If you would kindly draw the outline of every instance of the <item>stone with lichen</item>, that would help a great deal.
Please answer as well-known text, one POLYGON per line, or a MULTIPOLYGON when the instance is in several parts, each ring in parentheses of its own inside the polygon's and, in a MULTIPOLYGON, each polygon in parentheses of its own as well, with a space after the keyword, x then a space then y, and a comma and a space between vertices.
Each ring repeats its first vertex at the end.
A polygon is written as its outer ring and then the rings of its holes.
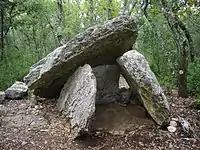
POLYGON ((169 106, 165 95, 156 78, 154 74, 151 70, 147 61, 144 56, 135 50, 131 50, 123 54, 123 56, 119 57, 117 60, 119 66, 120 66, 122 73, 126 79, 126 80, 133 91, 137 91, 138 95, 139 93, 139 98, 146 109, 150 115, 158 125, 166 125, 169 123, 170 119, 169 106))
POLYGON ((116 58, 132 48, 132 46, 136 39, 137 35, 137 29, 133 18, 129 16, 119 16, 100 25, 97 25, 89 28, 83 32, 77 35, 71 40, 64 45, 58 48, 49 54, 44 58, 32 66, 30 70, 28 75, 24 78, 24 82, 27 84, 30 89, 34 89, 34 94, 43 97, 54 97, 58 96, 63 86, 67 80, 79 66, 88 63, 93 67, 104 64, 110 64, 115 63, 116 58))

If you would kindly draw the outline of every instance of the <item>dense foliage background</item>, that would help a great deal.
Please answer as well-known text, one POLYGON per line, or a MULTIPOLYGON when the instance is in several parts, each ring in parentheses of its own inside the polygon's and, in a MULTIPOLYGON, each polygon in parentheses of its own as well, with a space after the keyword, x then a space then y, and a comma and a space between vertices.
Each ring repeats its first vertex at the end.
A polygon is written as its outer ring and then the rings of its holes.
POLYGON ((135 48, 146 56, 152 69, 158 78, 159 82, 167 89, 178 88, 180 96, 187 97, 188 93, 196 96, 200 95, 200 10, 200 0, 173 0, 169 1, 165 0, 0 0, 0 59, 0 90, 4 90, 16 80, 23 80, 24 75, 26 75, 31 65, 59 46, 71 39, 78 33, 93 25, 101 23, 107 20, 122 14, 130 15, 134 17, 138 26, 139 32, 135 48))

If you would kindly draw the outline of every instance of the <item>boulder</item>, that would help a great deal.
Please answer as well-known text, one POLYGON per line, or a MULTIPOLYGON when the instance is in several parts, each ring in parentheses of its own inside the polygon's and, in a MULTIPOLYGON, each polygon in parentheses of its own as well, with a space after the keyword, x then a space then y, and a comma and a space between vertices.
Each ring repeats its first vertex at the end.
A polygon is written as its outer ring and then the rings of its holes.
POLYGON ((14 84, 5 91, 5 98, 8 99, 13 99, 11 100, 18 99, 23 99, 27 94, 27 92, 28 88, 26 84, 22 82, 16 81, 14 84))
POLYGON ((93 70, 94 74, 97 80, 97 89, 96 104, 105 104, 116 101, 118 97, 119 87, 119 80, 120 74, 118 66, 114 65, 103 65, 93 68, 93 70))
POLYGON ((60 112, 68 118, 71 126, 71 135, 73 139, 74 139, 79 136, 83 133, 89 131, 89 125, 95 111, 95 102, 97 89, 96 86, 96 79, 94 75, 90 66, 90 65, 87 64, 82 67, 79 67, 75 73, 69 78, 67 82, 64 86, 62 90, 59 98, 57 102, 57 105, 60 112))
POLYGON ((0 104, 2 104, 4 102, 5 98, 5 92, 4 91, 0 91, 0 104))
POLYGON ((82 33, 79 34, 74 38, 61 47, 58 48, 40 61, 31 67, 28 75, 24 78, 24 82, 27 84, 30 89, 35 89, 34 94, 38 95, 41 97, 54 97, 58 96, 64 84, 71 75, 80 65, 89 64, 93 67, 100 65, 107 64, 114 64, 117 57, 122 55, 125 52, 131 49, 134 42, 137 36, 137 31, 136 26, 132 17, 126 16, 120 16, 115 18, 104 23, 104 24, 91 27, 82 33))
POLYGON ((194 129, 187 120, 181 117, 180 116, 178 121, 180 125, 182 130, 188 137, 192 138, 196 138, 197 137, 196 133, 194 129))
POLYGON ((166 98, 163 91, 160 86, 154 74, 151 70, 148 63, 143 55, 136 51, 137 50, 132 50, 127 52, 117 59, 117 62, 120 68, 122 73, 129 85, 132 91, 137 91, 139 98, 146 109, 147 111, 157 124, 162 126, 168 124, 170 120, 169 106, 166 98))

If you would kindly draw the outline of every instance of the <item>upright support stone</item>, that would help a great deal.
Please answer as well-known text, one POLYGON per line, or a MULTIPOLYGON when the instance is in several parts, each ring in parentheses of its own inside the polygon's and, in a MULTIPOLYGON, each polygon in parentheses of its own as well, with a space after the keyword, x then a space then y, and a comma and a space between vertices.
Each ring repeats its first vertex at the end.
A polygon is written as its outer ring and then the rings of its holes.
POLYGON ((84 132, 88 132, 89 130, 89 125, 95 111, 95 102, 97 89, 96 86, 96 79, 90 66, 90 65, 87 64, 82 67, 79 67, 75 73, 69 78, 67 82, 64 86, 62 90, 59 98, 57 104, 59 111, 60 111, 69 119, 71 127, 71 135, 73 139, 74 139, 79 136, 84 132))
POLYGON ((97 91, 96 104, 104 104, 116 101, 118 97, 117 96, 119 95, 117 95, 119 91, 119 78, 120 74, 119 69, 116 65, 103 65, 93 68, 93 73, 94 71, 95 76, 97 79, 97 91))
POLYGON ((148 112, 158 125, 166 125, 169 123, 170 119, 169 106, 166 98, 163 91, 160 86, 154 74, 151 70, 148 63, 143 55, 138 52, 134 50, 132 50, 127 52, 117 59, 118 65, 120 66, 122 73, 126 79, 126 80, 133 91, 137 91, 139 95, 141 101, 148 112))

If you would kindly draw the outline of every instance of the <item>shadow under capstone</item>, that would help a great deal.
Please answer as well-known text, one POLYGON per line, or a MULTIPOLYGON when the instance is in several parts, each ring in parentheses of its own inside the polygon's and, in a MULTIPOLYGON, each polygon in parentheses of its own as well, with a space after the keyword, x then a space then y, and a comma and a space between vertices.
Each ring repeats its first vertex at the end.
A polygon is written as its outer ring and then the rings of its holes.
POLYGON ((154 123, 152 119, 148 117, 147 118, 147 113, 145 109, 141 106, 139 105, 129 104, 126 106, 122 106, 118 103, 109 103, 111 104, 103 105, 97 105, 96 108, 95 116, 93 122, 92 120, 92 125, 95 131, 104 131, 114 135, 123 135, 127 132, 133 131, 137 129, 142 126, 150 125, 154 125, 154 123))

